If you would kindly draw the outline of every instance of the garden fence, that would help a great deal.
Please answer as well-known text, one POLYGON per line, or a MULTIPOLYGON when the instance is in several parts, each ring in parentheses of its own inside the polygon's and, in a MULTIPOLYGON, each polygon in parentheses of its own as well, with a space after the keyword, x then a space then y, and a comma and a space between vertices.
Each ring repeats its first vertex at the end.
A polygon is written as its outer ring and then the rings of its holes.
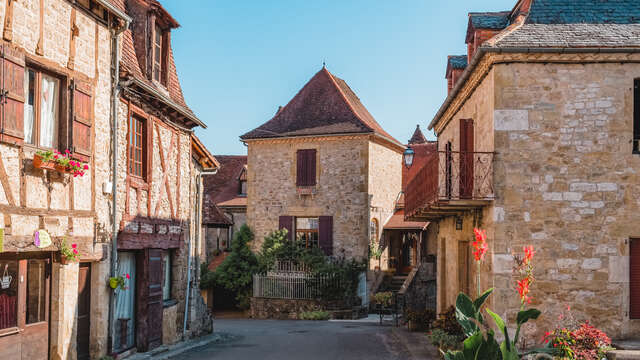
POLYGON ((317 276, 307 272, 270 272, 266 274, 257 274, 253 275, 253 296, 260 298, 291 299, 303 299, 314 300, 319 298, 322 289, 329 287, 337 287, 339 280, 330 275, 323 275, 317 276))

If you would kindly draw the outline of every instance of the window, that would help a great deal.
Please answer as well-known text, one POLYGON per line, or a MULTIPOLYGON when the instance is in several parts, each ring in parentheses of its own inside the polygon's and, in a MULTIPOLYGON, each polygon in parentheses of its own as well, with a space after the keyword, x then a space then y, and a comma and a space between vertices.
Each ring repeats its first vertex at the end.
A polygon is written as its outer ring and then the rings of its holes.
POLYGON ((378 220, 374 218, 374 219, 371 220, 370 225, 370 239, 372 244, 377 244, 378 240, 379 229, 378 224, 378 220))
POLYGON ((12 260, 4 261, 0 260, 0 330, 17 326, 18 310, 18 261, 12 260))
POLYGON ((60 80, 45 73, 26 67, 24 79, 25 98, 24 109, 24 141, 29 144, 47 148, 57 148, 57 143, 59 122, 60 94, 60 80))
POLYGON ((164 273, 162 290, 163 296, 163 301, 167 301, 171 299, 171 255, 170 251, 163 251, 163 269, 164 273))
POLYGON ((633 153, 640 153, 640 79, 634 79, 634 112, 633 114, 634 118, 633 125, 633 153))
POLYGON ((303 150, 297 150, 297 173, 296 186, 316 186, 316 149, 305 149, 303 150))
POLYGON ((46 321, 46 275, 45 270, 46 262, 43 260, 29 260, 27 264, 27 287, 26 318, 26 323, 31 324, 46 321))
POLYGON ((247 195, 247 181, 245 180, 240 180, 240 185, 239 194, 245 196, 247 195))
POLYGON ((142 178, 146 178, 146 137, 145 120, 137 116, 132 114, 129 119, 128 130, 128 174, 142 178))
POLYGON ((153 79, 159 82, 161 81, 162 67, 162 31, 160 27, 156 25, 155 28, 154 40, 153 47, 154 51, 153 66, 153 79))
POLYGON ((319 245, 319 236, 318 232, 319 226, 319 218, 296 218, 296 227, 295 231, 296 235, 296 240, 307 248, 318 247, 319 245))

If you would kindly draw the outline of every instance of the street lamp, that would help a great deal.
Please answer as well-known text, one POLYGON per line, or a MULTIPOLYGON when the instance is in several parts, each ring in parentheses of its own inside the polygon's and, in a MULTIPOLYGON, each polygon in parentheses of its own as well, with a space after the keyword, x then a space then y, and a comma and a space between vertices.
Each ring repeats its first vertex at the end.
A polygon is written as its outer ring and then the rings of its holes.
POLYGON ((403 154, 403 158, 404 164, 408 170, 411 166, 412 166, 415 153, 413 149, 411 147, 407 147, 403 154))

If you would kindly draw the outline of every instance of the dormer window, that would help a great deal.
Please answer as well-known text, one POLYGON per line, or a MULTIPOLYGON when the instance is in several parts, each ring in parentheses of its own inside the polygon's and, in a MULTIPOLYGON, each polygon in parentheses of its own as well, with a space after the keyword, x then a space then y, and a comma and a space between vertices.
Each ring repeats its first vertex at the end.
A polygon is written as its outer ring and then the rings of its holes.
POLYGON ((247 181, 245 180, 240 180, 239 184, 239 195, 244 196, 248 195, 247 194, 247 181))
POLYGON ((240 196, 247 196, 247 169, 245 164, 238 178, 239 184, 238 192, 240 196))
POLYGON ((168 35, 168 31, 164 31, 160 26, 156 24, 155 27, 153 39, 153 49, 152 76, 153 80, 158 82, 167 87, 167 73, 168 41, 167 39, 168 35))

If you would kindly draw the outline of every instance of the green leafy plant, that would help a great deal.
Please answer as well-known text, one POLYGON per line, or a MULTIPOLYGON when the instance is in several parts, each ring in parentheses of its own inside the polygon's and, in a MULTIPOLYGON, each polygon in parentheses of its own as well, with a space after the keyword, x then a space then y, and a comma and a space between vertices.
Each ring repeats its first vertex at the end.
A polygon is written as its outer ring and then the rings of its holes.
POLYGON ((383 252, 383 250, 372 240, 369 246, 369 257, 378 260, 380 260, 383 252))
POLYGON ((317 311, 313 311, 303 312, 299 315, 299 318, 303 320, 329 320, 330 318, 330 313, 326 311, 322 311, 318 310, 317 311))
POLYGON ((48 162, 53 160, 54 155, 53 151, 49 150, 44 151, 42 150, 38 150, 40 151, 36 151, 36 155, 40 156, 42 162, 48 162))
POLYGON ((379 292, 375 294, 374 293, 373 301, 377 304, 383 307, 387 307, 391 305, 393 300, 393 292, 387 291, 385 292, 379 292))
POLYGON ((428 329, 435 318, 435 311, 428 309, 423 310, 408 310, 406 318, 411 331, 418 331, 428 329))
POLYGON ((70 150, 66 150, 62 153, 56 150, 53 151, 49 150, 41 150, 36 152, 36 155, 40 156, 42 162, 48 162, 52 161, 58 166, 68 172, 74 175, 74 177, 82 177, 89 168, 89 166, 85 163, 72 159, 70 150))
MULTIPOLYGON (((533 267, 531 261, 535 253, 532 246, 525 247, 525 255, 522 259, 516 257, 516 261, 519 265, 517 268, 525 277, 518 281, 518 291, 521 301, 521 306, 516 318, 516 329, 515 334, 512 338, 504 321, 499 315, 489 309, 484 309, 491 318, 504 337, 504 341, 499 344, 495 338, 495 333, 485 322, 482 312, 484 304, 493 291, 493 287, 481 294, 473 301, 464 293, 459 294, 456 301, 456 317, 463 329, 466 338, 463 342, 463 349, 459 351, 448 351, 445 355, 446 360, 489 359, 518 360, 521 356, 518 350, 518 342, 522 325, 531 320, 536 320, 542 313, 536 309, 526 309, 525 305, 530 302, 529 294, 530 286, 533 282, 533 267)), ((477 250, 473 253, 478 264, 477 284, 479 291, 481 263, 488 248, 486 244, 486 234, 484 230, 474 229, 476 240, 472 245, 477 250)))
POLYGON ((437 347, 443 353, 448 351, 461 350, 462 346, 463 336, 460 334, 456 335, 447 333, 447 332, 439 328, 433 328, 427 335, 428 339, 430 340, 431 344, 437 347))
POLYGON ((247 309, 249 306, 252 289, 253 274, 257 273, 259 269, 258 259, 249 248, 248 243, 252 241, 254 236, 250 228, 245 224, 235 234, 232 243, 232 251, 217 268, 215 272, 206 271, 201 279, 201 288, 211 288, 217 286, 221 286, 236 294, 237 307, 241 309, 247 309))
POLYGON ((450 335, 460 338, 460 343, 463 338, 464 332, 461 326, 456 317, 456 309, 454 306, 450 306, 444 313, 439 314, 437 319, 432 323, 432 328, 436 328, 441 330, 450 335))

